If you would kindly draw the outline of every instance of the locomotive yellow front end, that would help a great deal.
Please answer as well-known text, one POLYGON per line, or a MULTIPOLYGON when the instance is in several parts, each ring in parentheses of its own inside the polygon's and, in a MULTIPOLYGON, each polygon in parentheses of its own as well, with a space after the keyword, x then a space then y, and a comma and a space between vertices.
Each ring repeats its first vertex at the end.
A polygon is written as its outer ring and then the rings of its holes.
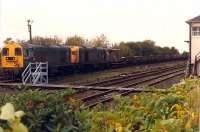
POLYGON ((23 52, 22 48, 23 49, 21 45, 17 43, 11 42, 6 44, 5 44, 2 49, 1 62, 1 66, 4 71, 9 72, 14 72, 14 73, 18 72, 22 69, 24 64, 23 61, 23 52))

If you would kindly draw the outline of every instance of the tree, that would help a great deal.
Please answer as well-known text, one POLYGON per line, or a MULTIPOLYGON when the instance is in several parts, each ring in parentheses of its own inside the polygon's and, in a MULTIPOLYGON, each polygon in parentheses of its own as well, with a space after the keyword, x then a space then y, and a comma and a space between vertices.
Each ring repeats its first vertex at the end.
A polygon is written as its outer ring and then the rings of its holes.
POLYGON ((33 44, 44 45, 58 45, 62 44, 62 39, 57 37, 58 36, 50 37, 43 37, 37 36, 33 38, 32 41, 33 44))
POLYGON ((141 48, 141 56, 146 56, 153 55, 151 56, 156 55, 156 49, 155 42, 151 40, 146 40, 144 41, 139 44, 141 48))
MULTIPOLYGON (((16 40, 17 43, 23 44, 23 43, 27 43, 27 41, 25 40, 18 39, 16 40)), ((28 41, 29 42, 29 41, 28 41)))
POLYGON ((96 47, 107 48, 108 46, 109 41, 108 41, 106 36, 104 34, 100 34, 102 35, 98 36, 90 41, 90 43, 92 47, 96 47))
POLYGON ((119 45, 120 53, 120 55, 124 57, 131 56, 132 56, 131 53, 132 53, 131 50, 127 44, 123 42, 122 41, 119 45))
POLYGON ((149 56, 166 55, 179 55, 179 51, 174 47, 163 47, 163 48, 159 46, 155 45, 155 42, 151 40, 144 40, 146 41, 132 42, 122 42, 119 44, 119 48, 122 56, 149 56))
POLYGON ((169 48, 171 47, 163 47, 162 50, 162 55, 179 55, 180 54, 178 50, 174 47, 169 48))
POLYGON ((68 46, 81 46, 85 47, 86 45, 86 40, 83 38, 79 36, 75 35, 76 36, 68 37, 64 44, 68 46))
POLYGON ((171 54, 178 55, 179 53, 179 52, 175 47, 171 47, 170 52, 171 50, 171 54))
POLYGON ((7 37, 4 41, 5 44, 12 42, 12 38, 10 36, 8 39, 7 37))
POLYGON ((185 51, 181 54, 184 56, 189 56, 189 52, 185 51))

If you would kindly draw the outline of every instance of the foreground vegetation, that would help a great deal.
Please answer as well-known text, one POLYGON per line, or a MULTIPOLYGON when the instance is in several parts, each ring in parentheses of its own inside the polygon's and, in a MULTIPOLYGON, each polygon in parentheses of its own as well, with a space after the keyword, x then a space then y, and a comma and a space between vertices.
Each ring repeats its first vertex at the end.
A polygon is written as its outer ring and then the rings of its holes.
MULTIPOLYGON (((69 98, 74 91, 70 90, 57 92, 58 93, 50 93, 39 91, 30 91, 16 95, 9 95, 5 94, 0 96, 0 102, 1 106, 6 104, 8 102, 14 104, 16 110, 21 110, 25 112, 25 116, 21 117, 21 121, 29 130, 34 132, 45 131, 59 132, 76 131, 106 132, 106 131, 111 132, 115 131, 119 132, 142 131, 174 132, 183 131, 198 131, 198 113, 200 100, 198 95, 200 90, 200 80, 194 80, 188 79, 164 92, 142 93, 128 97, 122 97, 116 96, 112 106, 106 109, 102 104, 91 110, 86 110, 81 103, 69 98)), ((5 129, 12 129, 9 124, 9 121, 1 120, 0 126, 5 129)))

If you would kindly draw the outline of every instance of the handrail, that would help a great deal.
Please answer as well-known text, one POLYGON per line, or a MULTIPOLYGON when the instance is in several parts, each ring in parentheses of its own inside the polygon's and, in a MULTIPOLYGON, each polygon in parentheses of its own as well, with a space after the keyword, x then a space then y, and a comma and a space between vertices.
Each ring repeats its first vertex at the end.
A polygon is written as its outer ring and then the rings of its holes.
POLYGON ((32 63, 29 63, 29 64, 26 68, 22 74, 22 82, 24 85, 27 81, 31 73, 31 72, 30 68, 32 63))
POLYGON ((23 77, 24 75, 27 71, 28 69, 29 71, 29 66, 30 68, 31 64, 30 62, 28 66, 27 66, 22 74, 23 77))
POLYGON ((200 55, 200 52, 199 52, 195 55, 198 56, 200 55))
POLYGON ((39 63, 39 65, 36 64, 37 67, 34 73, 32 73, 33 79, 33 84, 37 84, 36 83, 38 80, 40 76, 41 68, 41 63, 39 63))
POLYGON ((39 84, 43 83, 47 84, 48 82, 48 62, 42 63, 44 62, 36 62, 34 63, 29 63, 29 64, 26 68, 22 74, 22 80, 23 84, 26 84, 29 80, 29 84, 30 83, 36 84, 41 83, 39 84))
POLYGON ((195 61, 199 61, 200 59, 200 52, 198 52, 195 56, 195 61))
POLYGON ((37 75, 35 79, 34 77, 33 84, 36 84, 40 78, 41 73, 37 73, 37 75))
POLYGON ((199 64, 200 60, 200 52, 198 52, 195 56, 195 60, 192 72, 192 75, 197 76, 198 75, 197 66, 199 64))

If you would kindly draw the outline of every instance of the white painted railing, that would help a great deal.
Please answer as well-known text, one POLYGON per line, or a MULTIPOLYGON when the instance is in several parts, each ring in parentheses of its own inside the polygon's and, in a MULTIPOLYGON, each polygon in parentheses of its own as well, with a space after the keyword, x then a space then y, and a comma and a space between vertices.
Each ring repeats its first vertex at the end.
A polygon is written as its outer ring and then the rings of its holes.
POLYGON ((197 55, 196 53, 195 60, 192 71, 192 75, 195 76, 200 76, 200 51, 197 55))
POLYGON ((48 62, 44 63, 45 62, 36 62, 34 63, 29 63, 29 64, 26 68, 22 74, 22 83, 25 84, 29 83, 36 84, 48 84, 48 62))

